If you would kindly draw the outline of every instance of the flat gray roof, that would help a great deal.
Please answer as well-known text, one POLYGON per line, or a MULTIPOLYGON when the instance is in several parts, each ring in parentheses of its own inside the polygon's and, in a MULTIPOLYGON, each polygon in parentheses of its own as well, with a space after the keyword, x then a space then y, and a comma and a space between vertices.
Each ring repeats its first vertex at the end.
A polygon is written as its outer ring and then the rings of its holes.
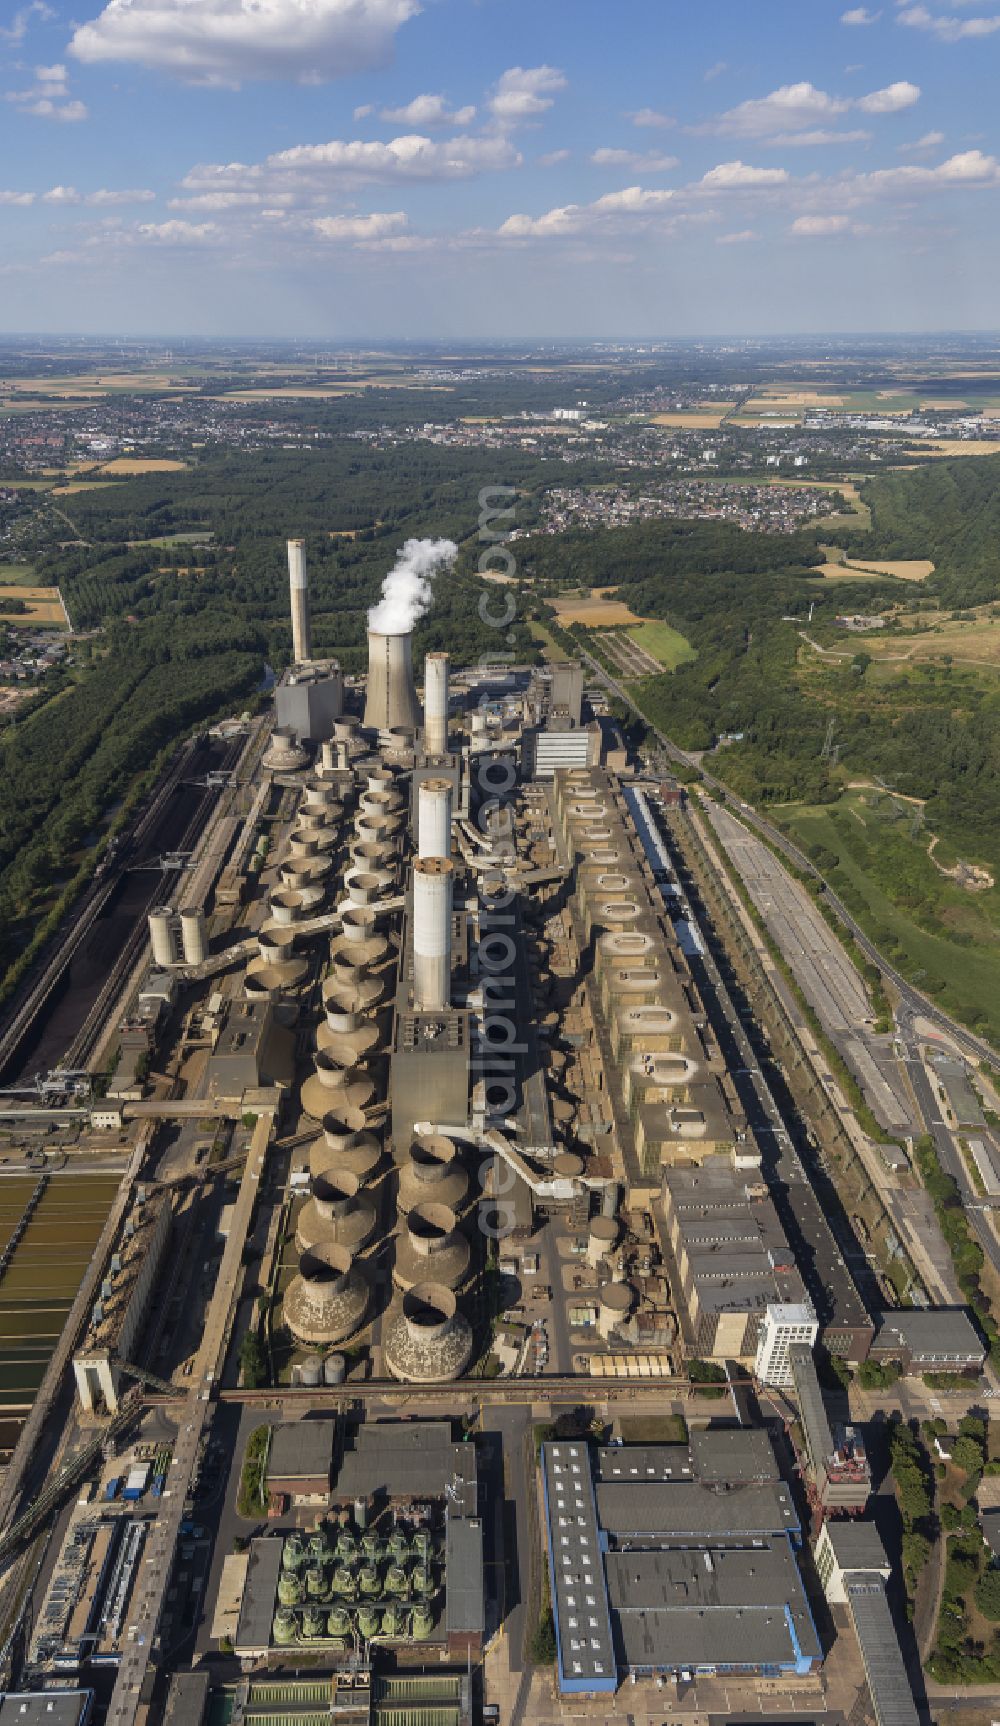
POLYGON ((447 1632, 482 1634, 485 1628, 485 1603, 483 1549, 483 1529, 480 1519, 449 1516, 446 1535, 445 1612, 447 1632))
POLYGON ((250 1544, 248 1567, 235 1642, 236 1651, 269 1648, 275 1607, 276 1588, 281 1566, 283 1541, 279 1536, 253 1538, 250 1544))
POLYGON ((598 1447, 595 1454, 595 1475, 598 1482, 625 1481, 690 1480, 693 1476, 690 1452, 684 1444, 628 1444, 598 1447))
POLYGON ((809 1459, 814 1469, 818 1470, 826 1465, 834 1450, 834 1442, 816 1370, 812 1347, 801 1342, 789 1346, 788 1357, 809 1459))
POLYGON ((781 1479, 770 1434, 765 1429, 730 1428, 695 1429, 690 1436, 690 1448, 694 1471, 698 1479, 705 1483, 774 1483, 781 1479))
POLYGON ((889 1561, 875 1523, 830 1518, 823 1524, 839 1569, 857 1571, 890 1569, 889 1561))
POLYGON ((332 1468, 336 1433, 336 1421, 332 1418, 308 1418, 296 1422, 280 1424, 273 1428, 267 1470, 270 1479, 314 1479, 322 1476, 329 1480, 332 1468))
POLYGON ((957 1358, 972 1358, 985 1356, 984 1346, 965 1308, 898 1309, 882 1315, 874 1345, 879 1351, 900 1344, 916 1357, 953 1355, 957 1358))
POLYGON ((543 1477, 545 1483, 552 1597, 561 1672, 569 1680, 615 1686, 616 1664, 595 1505, 589 1444, 582 1442, 546 1442, 542 1447, 543 1477))
POLYGON ((0 1695, 0 1721, 3 1726, 16 1722, 20 1726, 65 1726, 78 1726, 87 1719, 93 1694, 91 1690, 18 1693, 9 1692, 0 1695))
POLYGON ((781 1537, 768 1547, 747 1549, 676 1549, 660 1552, 619 1552, 607 1554, 606 1567, 609 1601, 618 1618, 623 1649, 630 1665, 789 1665, 805 1659, 818 1660, 822 1652, 789 1540, 781 1537))
POLYGON ((444 1497, 447 1489, 459 1492, 463 1513, 473 1516, 477 1508, 477 1463, 475 1441, 454 1443, 448 1421, 415 1421, 407 1422, 365 1423, 356 1430, 351 1447, 344 1451, 335 1482, 335 1496, 340 1499, 366 1497, 379 1493, 392 1497, 444 1497))
POLYGON ((176 1672, 171 1678, 163 1720, 163 1726, 202 1726, 207 1709, 210 1689, 210 1674, 206 1671, 176 1672))
POLYGON ((780 1483, 746 1485, 724 1493, 695 1482, 663 1483, 605 1482, 596 1487, 597 1511, 601 1529, 614 1536, 643 1535, 666 1539, 759 1536, 798 1531, 800 1524, 788 1488, 780 1483))
POLYGON ((848 1604, 860 1648, 878 1726, 919 1726, 920 1717, 914 1701, 882 1580, 870 1575, 845 1578, 848 1604))

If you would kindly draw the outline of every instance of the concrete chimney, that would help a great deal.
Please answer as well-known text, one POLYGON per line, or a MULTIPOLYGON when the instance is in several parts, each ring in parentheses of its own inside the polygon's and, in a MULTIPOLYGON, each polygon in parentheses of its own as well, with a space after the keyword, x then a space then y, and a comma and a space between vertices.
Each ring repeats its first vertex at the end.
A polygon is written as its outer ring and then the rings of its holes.
POLYGON ((364 726, 384 733, 397 728, 419 729, 421 722, 421 712, 415 689, 412 662, 412 637, 408 634, 384 635, 368 631, 369 663, 364 726))
POLYGON ((298 539, 287 541, 292 629, 292 656, 294 664, 305 664, 311 660, 312 654, 305 549, 305 541, 298 539))
POLYGON ((449 668, 449 655, 443 651, 425 655, 424 693, 425 697, 424 732, 424 751, 430 755, 444 755, 448 748, 449 668))
POLYGON ((452 781, 442 778, 428 778, 419 782, 417 805, 417 827, 418 855, 422 859, 451 857, 452 781))
POLYGON ((413 867, 413 991, 415 1008, 426 1011, 440 1011, 449 1007, 451 979, 451 907, 453 866, 449 858, 418 858, 413 867))

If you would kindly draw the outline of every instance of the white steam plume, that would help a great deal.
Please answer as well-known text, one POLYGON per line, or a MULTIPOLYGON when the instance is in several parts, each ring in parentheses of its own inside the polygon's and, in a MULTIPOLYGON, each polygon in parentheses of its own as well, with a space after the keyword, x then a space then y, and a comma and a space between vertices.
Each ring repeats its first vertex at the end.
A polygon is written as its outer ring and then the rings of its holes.
POLYGON ((384 579, 380 601, 368 611, 368 629, 382 635, 408 634, 430 606, 432 596, 431 581, 441 568, 452 563, 457 555, 457 544, 447 539, 427 539, 409 538, 397 554, 396 564, 384 579))

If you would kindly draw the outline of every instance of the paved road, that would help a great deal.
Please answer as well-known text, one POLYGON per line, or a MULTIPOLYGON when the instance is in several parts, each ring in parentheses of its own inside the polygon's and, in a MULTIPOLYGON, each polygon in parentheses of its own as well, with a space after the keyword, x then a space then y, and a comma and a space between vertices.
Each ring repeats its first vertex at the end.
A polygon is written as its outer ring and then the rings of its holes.
MULTIPOLYGON (((822 884, 825 899, 838 918, 854 937, 860 950, 875 964, 898 991, 902 1002, 913 1014, 923 1015, 946 1031, 970 1058, 1000 1067, 1000 1052, 948 1016, 910 984, 885 958, 871 941, 810 859, 776 827, 742 802, 739 806, 741 818, 758 831, 798 869, 822 884)), ((700 772, 707 787, 726 799, 732 796, 731 791, 705 769, 704 764, 680 748, 648 721, 625 688, 581 647, 580 656, 594 676, 643 719, 668 757, 700 772)))

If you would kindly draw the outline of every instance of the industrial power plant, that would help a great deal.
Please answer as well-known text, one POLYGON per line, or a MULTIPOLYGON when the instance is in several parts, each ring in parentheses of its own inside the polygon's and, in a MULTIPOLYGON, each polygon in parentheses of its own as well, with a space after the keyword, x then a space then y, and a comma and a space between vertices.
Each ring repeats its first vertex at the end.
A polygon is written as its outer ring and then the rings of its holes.
MULTIPOLYGON (((818 1195, 720 960, 703 822, 679 779, 633 754, 594 666, 553 657, 541 665, 457 665, 447 651, 414 652, 415 635, 458 551, 450 540, 406 540, 369 612, 364 673, 316 653, 305 540, 287 541, 291 653, 265 713, 243 719, 210 825, 165 871, 113 1015, 88 1126, 132 1158, 100 1243, 67 1361, 81 1436, 62 1473, 19 1501, 12 1552, 84 1481, 29 1639, 32 1668, 47 1683, 67 1674, 85 1696, 105 1662, 107 1719, 123 1726, 154 1696, 166 1721, 207 1719, 214 1661, 239 1718, 455 1726, 520 1717, 501 1632, 515 1600, 534 1599, 554 1699, 700 1694, 715 1718, 714 1684, 775 1685, 804 1718, 829 1652, 819 1594, 844 1608, 877 1726, 911 1726, 918 1719, 893 1621, 885 1554, 868 1518, 872 1481, 861 1423, 830 1393, 832 1358, 847 1383, 870 1359, 887 1380, 940 1370, 976 1382, 986 1351, 966 1313, 919 1301, 889 1309, 818 1195), (157 1651, 184 1641, 197 1651, 168 1685, 157 1651)), ((30 1479, 30 1419, 8 1488, 30 1479)))

